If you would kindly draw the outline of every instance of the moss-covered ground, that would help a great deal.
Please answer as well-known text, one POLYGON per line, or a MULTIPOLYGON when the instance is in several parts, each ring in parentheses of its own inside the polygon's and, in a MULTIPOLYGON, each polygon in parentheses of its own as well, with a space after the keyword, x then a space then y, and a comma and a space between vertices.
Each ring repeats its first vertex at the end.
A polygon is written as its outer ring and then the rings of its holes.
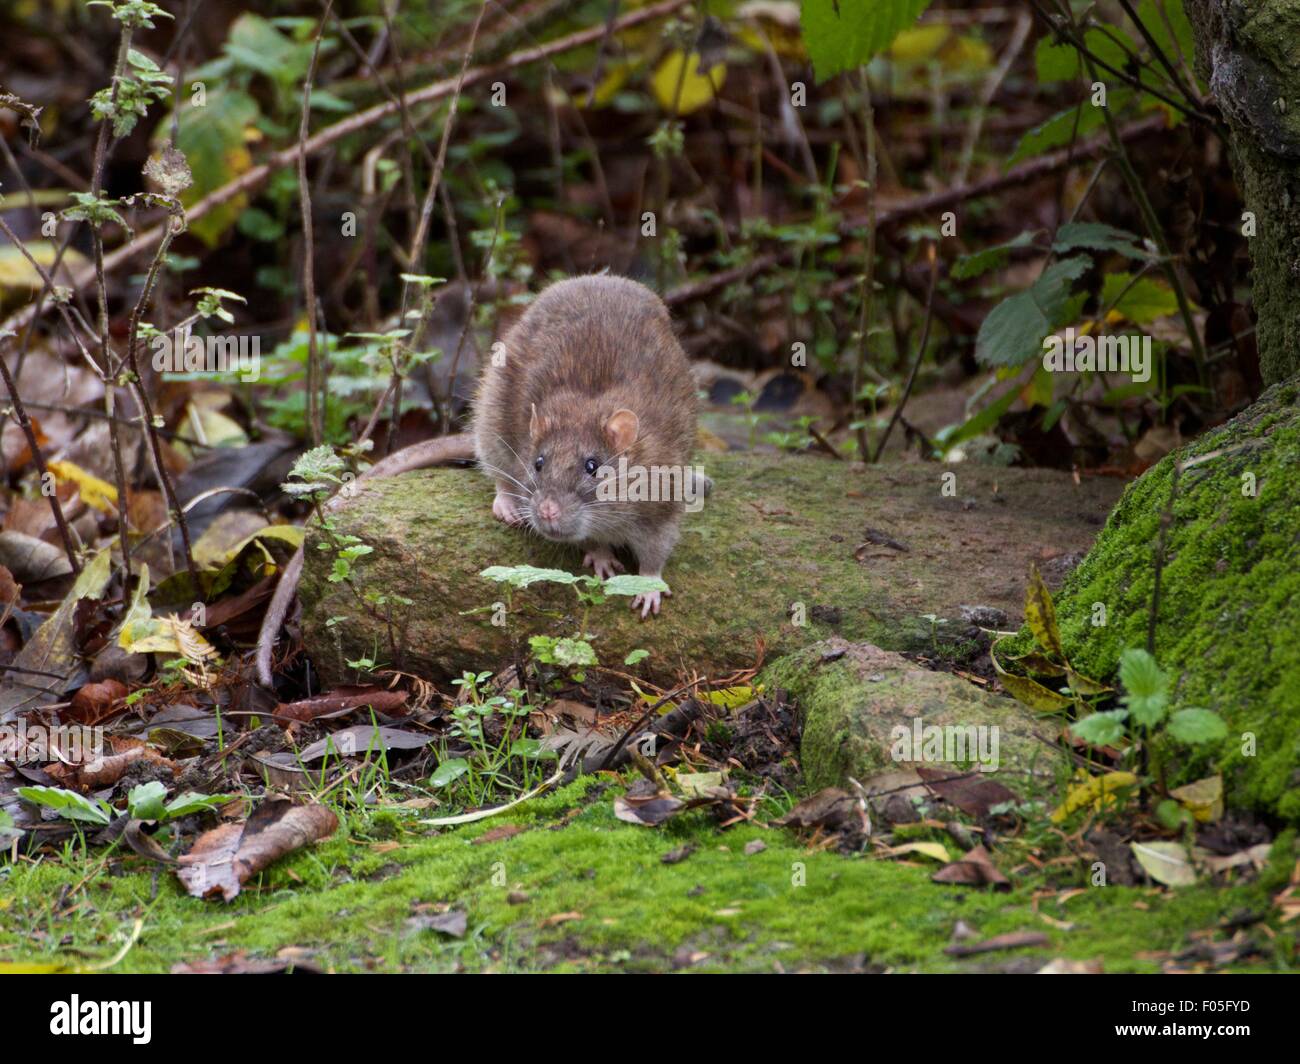
MULTIPOLYGON (((1054 957, 1100 960, 1107 972, 1159 970, 1159 952, 1183 949, 1193 934, 1232 935, 1218 926, 1245 913, 1262 914, 1295 858, 1280 853, 1275 868, 1253 884, 1172 892, 1115 886, 1082 890, 1061 900, 1066 880, 1047 881, 1040 871, 1012 875, 1017 887, 1008 895, 933 884, 934 864, 914 865, 808 848, 783 830, 744 825, 722 832, 702 813, 689 814, 656 829, 624 825, 611 812, 616 786, 589 778, 498 817, 441 833, 387 811, 345 815, 336 836, 286 858, 249 883, 230 904, 186 897, 171 871, 128 852, 81 851, 9 865, 0 881, 0 963, 89 965, 113 956, 137 918, 144 930, 115 970, 155 972, 236 952, 267 959, 288 948, 326 969, 341 971, 555 970, 575 971, 840 969, 867 965, 896 970, 1031 970, 1054 957), (943 954, 959 918, 985 937, 1016 931, 1043 931, 1050 945, 958 960, 943 954), (407 927, 408 917, 443 903, 467 913, 464 939, 407 927), (698 849, 679 863, 663 864, 662 855, 692 842, 698 849), (525 829, 510 837, 498 837, 504 823, 525 829), (746 843, 764 841, 763 851, 746 855, 746 843)), ((1252 968, 1287 968, 1286 934, 1252 968)))
MULTIPOLYGON (((1292 820, 1300 819, 1300 521, 1300 389, 1293 383, 1272 388, 1244 414, 1163 460, 1128 488, 1087 557, 1068 577, 1055 602, 1065 650, 1081 673, 1103 681, 1113 678, 1123 649, 1145 646, 1153 603, 1162 521, 1167 511, 1154 650, 1159 664, 1178 678, 1173 695, 1176 708, 1197 706, 1218 711, 1229 724, 1229 738, 1211 755, 1223 769, 1230 804, 1263 808, 1292 820), (1174 491, 1174 462, 1185 463, 1174 491)), ((1182 759, 1188 779, 1204 766, 1182 759)))

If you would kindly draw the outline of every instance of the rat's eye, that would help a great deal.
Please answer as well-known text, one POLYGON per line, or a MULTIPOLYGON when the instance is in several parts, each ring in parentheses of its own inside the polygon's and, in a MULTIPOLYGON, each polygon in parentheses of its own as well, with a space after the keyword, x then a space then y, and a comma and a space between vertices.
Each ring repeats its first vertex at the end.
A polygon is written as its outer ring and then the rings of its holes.
POLYGON ((589 456, 584 465, 584 469, 588 475, 595 476, 599 467, 598 459, 589 456))
POLYGON ((539 455, 534 462, 534 468, 539 471, 543 468, 545 461, 545 455, 539 455))

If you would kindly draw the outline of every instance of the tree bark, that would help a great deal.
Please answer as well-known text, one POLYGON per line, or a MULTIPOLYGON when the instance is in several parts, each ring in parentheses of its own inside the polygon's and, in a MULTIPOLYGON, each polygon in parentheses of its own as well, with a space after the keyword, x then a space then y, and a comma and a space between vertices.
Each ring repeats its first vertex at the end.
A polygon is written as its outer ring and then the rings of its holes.
POLYGON ((1261 373, 1267 385, 1281 382, 1300 372, 1300 184, 1300 3, 1290 0, 1184 0, 1194 30, 1197 68, 1228 123, 1234 166, 1248 212, 1253 214, 1255 233, 1250 239, 1261 373))

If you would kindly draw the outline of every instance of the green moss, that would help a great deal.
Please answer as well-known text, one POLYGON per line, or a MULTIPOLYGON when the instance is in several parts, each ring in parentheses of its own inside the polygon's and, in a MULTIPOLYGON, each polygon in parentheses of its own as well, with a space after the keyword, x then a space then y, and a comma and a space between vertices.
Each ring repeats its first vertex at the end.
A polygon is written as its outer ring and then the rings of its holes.
POLYGON ((747 825, 722 833, 698 813, 657 830, 620 824, 612 814, 610 791, 587 793, 596 781, 586 780, 512 812, 509 821, 529 829, 514 837, 476 844, 473 840, 504 823, 504 817, 430 837, 411 836, 382 856, 391 873, 366 880, 357 877, 366 843, 347 831, 274 865, 229 905, 183 895, 172 873, 125 853, 82 885, 102 857, 93 852, 86 863, 47 860, 10 867, 0 911, 0 962, 83 962, 110 957, 137 916, 144 919, 143 933, 118 970, 155 971, 240 950, 266 958, 287 947, 310 951, 315 963, 338 970, 664 970, 681 954, 703 954, 693 968, 727 970, 820 969, 861 954, 871 963, 906 969, 961 970, 989 962, 953 960, 942 954, 959 917, 986 935, 1029 929, 1046 931, 1052 943, 1032 956, 1104 959, 1107 971, 1152 970, 1156 963, 1137 954, 1183 946, 1187 933, 1212 927, 1230 913, 1267 903, 1258 886, 1190 890, 1166 895, 1116 887, 1092 889, 1062 905, 1038 908, 1075 926, 1068 932, 1035 916, 1033 894, 1044 881, 1017 878, 1017 890, 1004 896, 931 884, 932 865, 921 867, 802 849, 785 833, 747 825), (416 904, 448 903, 468 914, 468 934, 460 941, 404 927, 416 904), (698 850, 678 864, 664 865, 660 856, 690 841, 698 850), (79 885, 58 914, 51 910, 63 887, 79 885), (576 911, 580 918, 548 926, 547 918, 576 911), (761 838, 766 850, 746 856, 744 844, 761 838), (512 890, 527 893, 528 901, 513 905, 506 898, 512 890), (582 811, 559 829, 560 818, 585 801, 582 811))
POLYGON ((763 673, 762 682, 791 693, 802 714, 801 764, 809 789, 845 785, 849 777, 862 781, 879 771, 901 767, 893 756, 893 728, 901 727, 911 734, 915 719, 923 725, 997 728, 997 770, 1018 774, 1029 771, 1048 749, 1033 736, 1033 719, 1013 700, 993 695, 954 675, 922 669, 893 654, 835 639, 800 650, 775 661, 763 673))
MULTIPOLYGON (((1200 706, 1218 711, 1229 724, 1231 736, 1215 754, 1229 782, 1229 797, 1235 804, 1269 809, 1294 820, 1300 816, 1300 592, 1300 415, 1293 387, 1273 389, 1243 415, 1155 466, 1127 490, 1089 555, 1068 578, 1057 597, 1057 613, 1067 653, 1083 674, 1099 679, 1113 678, 1123 648, 1145 645, 1155 580, 1155 558, 1162 517, 1169 503, 1175 461, 1207 457, 1181 474, 1167 535, 1154 654, 1163 667, 1177 675, 1175 707, 1200 706), (1094 603, 1105 607, 1105 626, 1094 626, 1094 603), (1256 495, 1242 493, 1253 474, 1256 495)), ((1185 774, 1204 769, 1203 762, 1185 757, 1185 774)))

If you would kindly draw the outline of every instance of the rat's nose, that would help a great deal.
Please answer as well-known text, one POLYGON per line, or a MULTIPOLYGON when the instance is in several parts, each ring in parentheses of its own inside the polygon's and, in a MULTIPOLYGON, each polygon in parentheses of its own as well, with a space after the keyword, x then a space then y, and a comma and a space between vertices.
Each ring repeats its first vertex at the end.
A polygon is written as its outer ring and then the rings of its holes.
POLYGON ((554 522, 559 518, 561 511, 559 504, 553 499, 547 498, 541 501, 538 507, 538 513, 539 517, 548 522, 554 522))

